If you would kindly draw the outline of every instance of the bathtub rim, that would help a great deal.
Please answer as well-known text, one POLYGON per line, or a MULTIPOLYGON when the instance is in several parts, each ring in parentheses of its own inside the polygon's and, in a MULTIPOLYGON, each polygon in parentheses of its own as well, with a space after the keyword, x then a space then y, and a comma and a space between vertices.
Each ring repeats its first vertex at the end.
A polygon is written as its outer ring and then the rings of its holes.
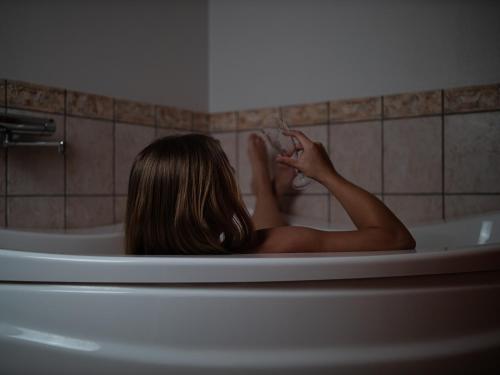
POLYGON ((0 250, 0 282, 112 284, 244 283, 259 282, 313 281, 415 276, 490 271, 500 271, 500 243, 495 243, 445 251, 431 252, 417 252, 410 250, 390 251, 319 253, 257 254, 214 256, 94 256, 41 253, 11 250, 0 250))

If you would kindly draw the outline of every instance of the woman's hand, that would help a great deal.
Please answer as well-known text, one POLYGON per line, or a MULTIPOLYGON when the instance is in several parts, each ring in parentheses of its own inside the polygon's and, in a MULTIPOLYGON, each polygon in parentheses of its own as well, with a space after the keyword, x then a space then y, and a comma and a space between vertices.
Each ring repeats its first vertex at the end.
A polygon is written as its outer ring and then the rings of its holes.
POLYGON ((297 149, 302 150, 297 159, 288 156, 278 155, 276 159, 279 162, 299 170, 307 176, 321 182, 327 176, 332 174, 336 175, 337 173, 324 147, 321 143, 312 141, 300 131, 291 131, 282 133, 293 137, 299 142, 297 149))

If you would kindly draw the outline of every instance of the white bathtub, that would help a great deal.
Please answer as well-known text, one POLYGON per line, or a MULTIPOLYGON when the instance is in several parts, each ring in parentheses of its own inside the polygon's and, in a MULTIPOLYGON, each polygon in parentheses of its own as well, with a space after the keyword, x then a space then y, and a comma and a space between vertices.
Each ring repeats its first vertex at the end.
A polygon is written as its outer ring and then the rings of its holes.
MULTIPOLYGON (((71 234, 45 234, 0 229, 0 272, 0 374, 86 374, 90 373, 143 374, 278 374, 439 373, 494 373, 500 366, 500 212, 491 214, 447 223, 412 228, 417 244, 417 251, 359 253, 172 257, 129 257, 120 255, 122 237, 120 225, 71 234)), ((327 228, 328 224, 295 218, 295 223, 327 228)))

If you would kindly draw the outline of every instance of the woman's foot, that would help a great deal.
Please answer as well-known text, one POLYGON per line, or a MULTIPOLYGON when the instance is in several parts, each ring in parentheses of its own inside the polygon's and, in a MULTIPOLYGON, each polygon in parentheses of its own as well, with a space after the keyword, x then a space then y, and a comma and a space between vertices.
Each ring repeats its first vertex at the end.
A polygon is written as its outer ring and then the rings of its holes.
POLYGON ((286 194, 293 192, 292 182, 297 173, 295 169, 280 163, 276 163, 275 168, 275 176, 273 181, 273 185, 274 191, 277 197, 280 198, 286 194))
POLYGON ((271 181, 268 164, 268 156, 265 142, 261 137, 256 134, 250 134, 248 141, 248 155, 252 170, 252 179, 251 184, 252 192, 256 195, 263 193, 272 192, 273 187, 271 181))

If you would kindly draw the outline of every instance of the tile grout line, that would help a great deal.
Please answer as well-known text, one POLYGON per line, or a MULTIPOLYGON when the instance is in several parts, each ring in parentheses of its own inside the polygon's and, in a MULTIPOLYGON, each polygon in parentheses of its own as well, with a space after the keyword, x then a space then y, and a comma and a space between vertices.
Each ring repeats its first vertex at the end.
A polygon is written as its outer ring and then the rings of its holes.
MULTIPOLYGON (((115 169, 116 163, 116 126, 115 103, 115 99, 113 99, 113 115, 112 138, 112 182, 113 186, 112 203, 112 208, 113 212, 112 213, 113 223, 116 223, 116 209, 115 205, 116 197, 115 199, 116 193, 116 173, 115 169)), ((155 129, 156 127, 156 108, 155 110, 155 129)))
MULTIPOLYGON (((9 160, 9 148, 6 148, 5 151, 5 227, 8 228, 9 226, 9 209, 8 205, 9 187, 8 171, 9 167, 8 158, 9 160)), ((8 110, 6 106, 5 111, 6 114, 8 110)))
MULTIPOLYGON (((159 134, 158 127, 158 115, 157 106, 155 106, 155 110, 154 114, 155 120, 154 128, 155 136, 154 136, 156 140, 158 137, 158 132, 159 134)), ((115 108, 114 106, 113 108, 115 108)), ((115 109, 114 110, 115 112, 115 109)))
POLYGON ((442 181, 441 180, 442 199, 442 220, 446 222, 445 191, 445 129, 444 98, 445 98, 444 94, 444 90, 441 90, 441 175, 442 181))
POLYGON ((64 137, 63 135, 64 143, 64 148, 63 163, 64 169, 63 173, 64 179, 64 193, 63 204, 64 210, 63 217, 64 221, 63 226, 65 231, 68 228, 67 211, 68 204, 67 199, 68 201, 67 194, 67 134, 67 117, 68 109, 67 90, 65 90, 64 109, 64 121, 63 125, 64 127, 64 137))
MULTIPOLYGON (((5 182, 4 187, 5 191, 4 202, 4 223, 5 227, 8 227, 8 210, 7 203, 8 205, 7 192, 7 149, 5 149, 4 154, 5 155, 4 162, 4 172, 5 182)), ((7 81, 5 78, 4 83, 4 101, 3 105, 5 115, 7 112, 7 81)))
POLYGON ((384 96, 381 96, 381 117, 380 121, 381 125, 381 196, 382 202, 386 203, 385 202, 385 181, 384 177, 385 171, 384 167, 385 165, 384 160, 385 156, 384 145, 385 147, 384 136, 384 96))
MULTIPOLYGON (((329 157, 331 158, 330 147, 330 128, 331 124, 330 113, 330 105, 331 105, 330 101, 327 101, 327 136, 326 142, 327 144, 327 152, 329 157)), ((333 222, 332 213, 332 196, 331 192, 327 189, 328 195, 328 200, 327 198, 328 203, 327 212, 328 221, 329 223, 333 222)))
MULTIPOLYGON (((454 193, 446 193, 445 196, 500 196, 500 192, 456 192, 454 193)), ((390 196, 441 196, 441 192, 431 192, 427 193, 417 192, 399 192, 385 193, 385 195, 390 196)), ((8 197, 20 198, 53 197, 64 197, 64 194, 12 194, 8 197)), ((105 197, 109 198, 115 196, 112 194, 71 194, 67 197, 74 198, 80 197, 84 198, 86 197, 90 198, 105 197)), ((323 193, 303 193, 303 196, 324 196, 328 194, 327 191, 323 193)), ((370 194, 381 195, 381 192, 371 192, 370 190, 370 194)), ((117 194, 116 197, 126 197, 126 194, 117 194)), ((254 195, 251 193, 242 193, 242 195, 254 195)), ((298 194, 285 194, 288 196, 295 196, 298 194)))
MULTIPOLYGON (((415 119, 434 117, 441 117, 441 113, 437 112, 438 113, 407 116, 392 117, 388 117, 382 118, 382 116, 377 118, 368 118, 360 120, 330 122, 330 125, 334 126, 338 126, 362 123, 373 122, 377 122, 383 119, 390 121, 396 120, 415 119)), ((454 116, 474 114, 485 113, 495 113, 500 112, 500 109, 483 109, 483 110, 455 112, 444 113, 444 116, 454 116)), ((291 125, 291 127, 312 127, 316 126, 325 125, 325 122, 319 122, 317 123, 312 123, 300 125, 291 125)), ((229 133, 234 130, 215 129, 209 132, 211 133, 229 133)), ((240 130, 247 131, 258 130, 258 127, 249 127, 240 130)), ((138 125, 137 123, 122 121, 126 123, 138 125)), ((152 126, 150 125, 143 125, 141 126, 152 126)), ((237 111, 233 111, 236 113, 237 111)))
MULTIPOLYGON (((432 192, 428 193, 416 192, 388 192, 384 194, 387 196, 441 196, 441 192, 432 192)), ((500 192, 486 192, 481 193, 475 192, 459 192, 455 193, 446 193, 445 196, 500 196, 500 192)), ((329 193, 304 193, 303 196, 324 196, 329 193)), ((369 192, 372 194, 377 195, 381 195, 381 192, 369 192)), ((242 193, 243 196, 254 195, 251 193, 242 193)), ((285 194, 285 196, 295 196, 298 194, 285 194)), ((87 196, 96 196, 94 195, 84 195, 87 196)), ((14 195, 18 197, 22 195, 14 195)))
MULTIPOLYGON (((23 197, 27 198, 31 197, 35 198, 36 197, 63 197, 66 195, 63 193, 61 194, 12 194, 8 196, 10 197, 14 197, 18 198, 23 197)), ((113 196, 113 194, 69 194, 66 196, 70 198, 81 197, 108 197, 108 198, 113 196)), ((122 196, 126 196, 124 195, 119 195, 122 196)))
POLYGON ((243 197, 242 191, 241 193, 240 176, 240 154, 239 145, 240 133, 239 124, 240 120, 238 111, 235 115, 236 117, 236 129, 234 133, 235 133, 235 141, 234 141, 236 164, 235 168, 237 169, 237 183, 240 189, 240 193, 243 197))

